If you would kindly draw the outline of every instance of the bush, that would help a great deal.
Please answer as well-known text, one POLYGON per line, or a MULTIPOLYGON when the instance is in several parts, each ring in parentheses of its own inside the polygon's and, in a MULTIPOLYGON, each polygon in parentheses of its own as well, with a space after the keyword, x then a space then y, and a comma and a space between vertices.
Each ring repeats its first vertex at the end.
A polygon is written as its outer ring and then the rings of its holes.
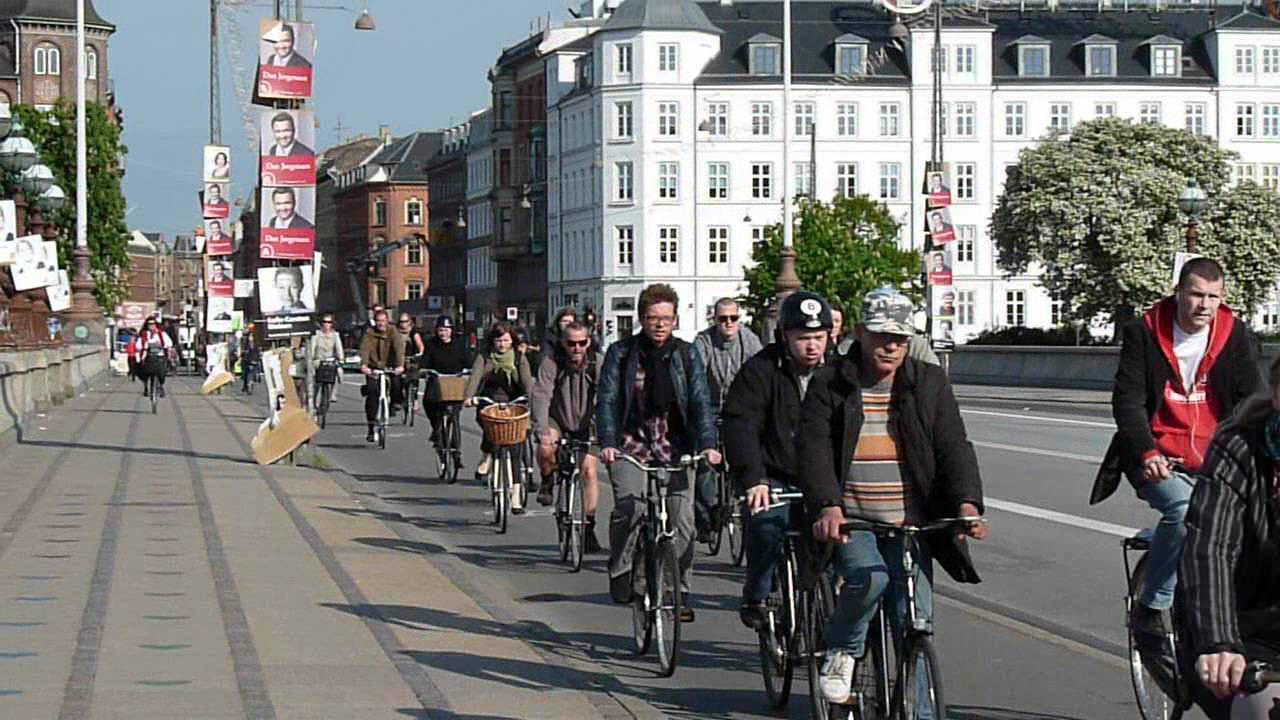
MULTIPOLYGON (((1014 345, 1037 346, 1077 346, 1076 328, 1066 325, 1050 329, 1032 328, 1016 326, 984 331, 968 341, 968 345, 1014 345)), ((1091 335, 1089 327, 1080 329, 1079 338, 1079 345, 1106 345, 1106 338, 1095 338, 1091 335)))

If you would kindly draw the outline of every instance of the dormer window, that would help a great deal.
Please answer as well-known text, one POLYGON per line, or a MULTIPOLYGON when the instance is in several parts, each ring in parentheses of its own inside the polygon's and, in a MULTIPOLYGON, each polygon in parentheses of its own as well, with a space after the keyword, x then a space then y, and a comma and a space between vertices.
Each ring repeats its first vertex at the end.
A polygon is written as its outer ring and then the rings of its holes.
POLYGON ((1050 54, 1051 46, 1048 40, 1032 35, 1026 35, 1013 42, 1018 51, 1018 72, 1020 77, 1048 77, 1050 73, 1050 54))
POLYGON ((836 75, 865 75, 869 43, 865 38, 850 34, 846 34, 836 38, 835 45, 834 67, 836 75))
POLYGON ((754 75, 779 75, 781 71, 781 56, 782 48, 781 41, 777 38, 764 33, 759 33, 748 40, 749 54, 749 74, 754 75))
POLYGON ((1085 46, 1085 71, 1086 77, 1116 77, 1116 66, 1117 44, 1115 40, 1102 35, 1094 34, 1077 43, 1085 46))
POLYGON ((581 89, 591 87, 592 83, 592 75, 593 59, 592 55, 588 54, 578 59, 577 64, 577 87, 581 89))
POLYGON ((1181 41, 1161 34, 1146 40, 1143 44, 1149 47, 1150 73, 1152 77, 1179 77, 1181 73, 1181 41))

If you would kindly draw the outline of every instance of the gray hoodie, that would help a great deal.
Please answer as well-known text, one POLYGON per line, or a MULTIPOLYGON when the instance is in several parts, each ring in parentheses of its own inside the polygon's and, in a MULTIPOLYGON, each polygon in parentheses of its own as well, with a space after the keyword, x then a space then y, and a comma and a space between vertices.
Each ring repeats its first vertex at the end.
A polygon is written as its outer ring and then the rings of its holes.
POLYGON ((723 404, 723 393, 728 389, 737 373, 745 362, 763 348, 761 341, 751 329, 744 324, 739 327, 736 338, 727 342, 717 327, 711 327, 699 333, 693 343, 695 350, 707 367, 707 379, 712 402, 717 409, 723 404))

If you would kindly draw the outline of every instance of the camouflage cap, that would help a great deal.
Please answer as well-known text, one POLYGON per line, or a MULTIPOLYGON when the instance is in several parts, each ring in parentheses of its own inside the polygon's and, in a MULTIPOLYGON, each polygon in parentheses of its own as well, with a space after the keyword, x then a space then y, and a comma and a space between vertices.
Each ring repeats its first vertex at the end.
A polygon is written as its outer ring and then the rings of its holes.
POLYGON ((916 334, 912 320, 914 308, 909 298, 893 287, 883 287, 871 291, 864 296, 862 307, 862 323, 869 332, 910 336, 916 334))

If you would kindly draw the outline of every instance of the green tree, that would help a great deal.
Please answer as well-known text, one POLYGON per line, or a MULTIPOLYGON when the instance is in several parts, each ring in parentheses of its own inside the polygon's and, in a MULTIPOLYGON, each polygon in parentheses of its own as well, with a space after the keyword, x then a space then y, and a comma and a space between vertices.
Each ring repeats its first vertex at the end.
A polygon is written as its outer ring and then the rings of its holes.
MULTIPOLYGON (((87 204, 89 219, 87 230, 96 299, 101 307, 110 311, 127 295, 126 274, 122 271, 130 266, 127 252, 128 232, 124 217, 126 205, 121 183, 121 167, 127 149, 121 142, 121 128, 109 120, 106 108, 100 104, 88 103, 86 109, 88 188, 87 204)), ((76 212, 75 193, 77 176, 76 157, 76 109, 73 103, 62 100, 49 111, 40 111, 29 105, 16 105, 12 111, 25 127, 26 135, 38 149, 40 160, 52 170, 56 182, 69 196, 64 208, 46 217, 58 226, 60 267, 70 268, 75 244, 76 212)))
POLYGON ((1229 188, 1231 153, 1209 138, 1157 125, 1136 124, 1120 119, 1101 119, 1077 124, 1069 136, 1051 134, 1038 144, 1021 151, 1017 165, 1010 169, 989 226, 1002 269, 1011 274, 1024 274, 1034 265, 1040 273, 1041 284, 1062 300, 1074 317, 1088 319, 1104 314, 1121 320, 1135 309, 1148 306, 1170 292, 1174 254, 1185 249, 1186 219, 1176 203, 1189 178, 1195 178, 1209 196, 1210 208, 1201 217, 1198 251, 1221 261, 1231 277, 1227 284, 1228 302, 1249 311, 1268 297, 1280 267, 1280 196, 1248 182, 1229 188))
MULTIPOLYGON (((918 299, 922 261, 919 252, 900 249, 898 245, 899 225, 884 204, 863 196, 851 198, 836 197, 831 204, 806 199, 800 203, 794 240, 797 253, 796 271, 803 287, 856 312, 864 295, 874 288, 886 285, 902 288, 918 299)), ((743 302, 759 319, 773 301, 782 245, 782 224, 767 227, 765 240, 753 249, 753 266, 744 269, 749 292, 743 302)), ((851 323, 856 319, 851 315, 845 322, 851 323)))

